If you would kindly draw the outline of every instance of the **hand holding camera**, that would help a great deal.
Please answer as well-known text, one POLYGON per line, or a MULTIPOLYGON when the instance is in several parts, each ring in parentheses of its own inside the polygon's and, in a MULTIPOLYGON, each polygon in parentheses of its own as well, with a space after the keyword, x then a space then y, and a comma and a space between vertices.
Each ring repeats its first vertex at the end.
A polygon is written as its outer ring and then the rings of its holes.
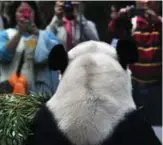
POLYGON ((125 13, 129 15, 131 17, 140 16, 148 18, 152 17, 151 18, 153 19, 157 17, 156 13, 151 9, 147 8, 146 9, 144 8, 136 8, 133 6, 128 6, 125 8, 120 9, 119 14, 122 15, 125 13))

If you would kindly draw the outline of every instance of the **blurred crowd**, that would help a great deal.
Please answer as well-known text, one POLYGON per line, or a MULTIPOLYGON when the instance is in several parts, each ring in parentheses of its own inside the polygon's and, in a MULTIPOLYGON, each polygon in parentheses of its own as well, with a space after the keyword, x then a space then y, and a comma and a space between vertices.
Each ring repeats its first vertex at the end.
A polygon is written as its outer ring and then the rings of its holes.
MULTIPOLYGON (((51 20, 47 23, 46 15, 42 13, 44 7, 43 2, 25 1, 4 1, 0 3, 0 80, 0 93, 11 92, 18 89, 24 90, 24 95, 27 92, 33 92, 51 95, 55 93, 59 80, 59 73, 48 69, 47 61, 49 52, 57 45, 60 44, 64 45, 67 52, 79 43, 90 40, 100 41, 99 32, 95 23, 84 16, 84 3, 77 1, 54 1, 54 11, 49 12, 54 14, 52 18, 47 18, 51 20), (19 77, 15 74, 20 72, 21 67, 21 73, 19 77), (22 61, 22 55, 24 59, 22 61)), ((155 124, 159 124, 161 119, 162 91, 162 22, 162 17, 159 15, 160 11, 160 1, 136 0, 134 5, 121 5, 121 2, 113 2, 108 9, 110 10, 108 21, 108 27, 106 31, 100 33, 108 33, 108 38, 107 43, 110 43, 116 50, 116 45, 119 39, 130 39, 135 41, 138 47, 139 56, 139 60, 136 64, 129 66, 132 72, 133 90, 133 96, 137 106, 147 104, 150 113, 152 112, 155 119, 155 124), (156 117, 160 115, 160 119, 156 117)))

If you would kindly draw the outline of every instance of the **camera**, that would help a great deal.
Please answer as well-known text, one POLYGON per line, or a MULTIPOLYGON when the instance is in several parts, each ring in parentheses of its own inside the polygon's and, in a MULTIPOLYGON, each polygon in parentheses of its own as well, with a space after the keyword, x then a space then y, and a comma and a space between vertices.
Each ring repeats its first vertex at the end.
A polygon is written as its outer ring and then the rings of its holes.
POLYGON ((65 1, 67 2, 64 2, 63 10, 66 12, 73 12, 74 10, 74 8, 71 2, 69 1, 65 1))
POLYGON ((145 10, 146 9, 140 8, 132 8, 129 12, 131 17, 140 16, 144 16, 145 10))

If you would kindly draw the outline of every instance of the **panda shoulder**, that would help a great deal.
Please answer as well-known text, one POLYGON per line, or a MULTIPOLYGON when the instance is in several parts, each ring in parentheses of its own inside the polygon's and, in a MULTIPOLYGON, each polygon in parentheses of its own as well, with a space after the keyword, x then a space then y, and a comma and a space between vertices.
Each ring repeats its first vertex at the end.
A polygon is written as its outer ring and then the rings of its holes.
POLYGON ((36 123, 42 124, 43 123, 44 124, 50 121, 50 120, 54 122, 54 120, 52 116, 51 112, 46 105, 43 105, 37 112, 34 119, 35 123, 38 122, 36 123))

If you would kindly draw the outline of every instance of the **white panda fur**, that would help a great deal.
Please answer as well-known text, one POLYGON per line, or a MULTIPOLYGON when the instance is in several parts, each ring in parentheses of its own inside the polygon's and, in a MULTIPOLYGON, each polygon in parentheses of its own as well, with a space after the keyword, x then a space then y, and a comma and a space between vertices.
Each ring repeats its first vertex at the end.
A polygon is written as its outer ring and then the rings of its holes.
POLYGON ((80 145, 93 144, 98 144, 100 141, 105 139, 111 132, 113 128, 123 117, 125 113, 130 110, 135 109, 135 105, 132 98, 131 90, 130 73, 128 69, 124 70, 120 65, 116 57, 116 51, 109 45, 105 43, 90 41, 91 42, 86 42, 76 47, 69 52, 70 57, 73 61, 71 63, 68 67, 64 75, 56 93, 52 99, 48 101, 46 105, 52 112, 55 118, 60 121, 58 123, 59 126, 73 143, 80 145))
MULTIPOLYGON (((88 41, 80 44, 71 50, 68 54, 69 59, 69 63, 64 73, 57 90, 53 97, 47 102, 45 106, 51 114, 56 124, 59 129, 68 139, 73 145, 100 145, 107 139, 111 136, 114 131, 114 129, 121 121, 125 119, 125 114, 132 111, 136 109, 132 96, 131 74, 128 68, 126 70, 122 68, 119 62, 116 50, 110 45, 103 42, 88 41)), ((56 140, 50 145, 59 145, 56 140)))

